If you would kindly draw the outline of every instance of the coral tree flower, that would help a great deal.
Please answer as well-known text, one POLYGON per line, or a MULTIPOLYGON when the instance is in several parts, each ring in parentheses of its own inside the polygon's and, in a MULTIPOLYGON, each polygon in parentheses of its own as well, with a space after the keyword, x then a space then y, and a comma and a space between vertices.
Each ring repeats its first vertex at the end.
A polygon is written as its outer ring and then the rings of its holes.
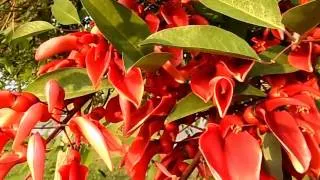
POLYGON ((262 153, 258 141, 245 131, 236 133, 231 132, 224 138, 222 135, 221 128, 216 124, 208 124, 208 129, 200 137, 199 141, 200 149, 208 165, 211 172, 215 179, 252 179, 259 179, 260 175, 260 171, 262 159, 262 153), (243 162, 247 162, 244 165, 243 162))
POLYGON ((85 166, 80 164, 81 156, 79 152, 74 150, 71 150, 69 153, 67 163, 59 168, 59 172, 61 180, 86 180, 88 175, 88 168, 85 166))

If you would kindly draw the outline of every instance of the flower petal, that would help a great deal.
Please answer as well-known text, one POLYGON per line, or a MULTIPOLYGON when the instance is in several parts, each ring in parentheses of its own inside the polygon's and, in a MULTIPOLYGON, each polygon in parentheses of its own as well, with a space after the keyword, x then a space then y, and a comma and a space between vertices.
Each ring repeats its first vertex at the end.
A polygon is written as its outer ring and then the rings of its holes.
POLYGON ((261 167, 262 158, 262 154, 261 149, 257 140, 251 136, 248 132, 242 132, 235 134, 236 133, 231 133, 226 137, 225 142, 225 151, 228 169, 231 179, 254 180, 254 179, 259 180, 261 167))
POLYGON ((28 145, 27 154, 27 160, 31 173, 32 179, 35 180, 42 180, 44 176, 45 160, 45 148, 44 139, 39 135, 41 134, 37 133, 30 137, 28 145))
POLYGON ((224 117, 226 114, 231 103, 233 95, 234 87, 234 85, 232 79, 225 77, 221 76, 217 76, 210 81, 211 86, 212 84, 213 97, 213 101, 214 103, 217 107, 220 117, 224 117))
POLYGON ((212 99, 214 93, 211 88, 210 82, 213 78, 215 75, 215 71, 214 67, 206 65, 201 65, 203 66, 200 66, 192 73, 191 78, 190 85, 193 93, 199 97, 205 102, 207 102, 211 99, 212 99))
POLYGON ((264 103, 264 107, 265 105, 266 110, 270 112, 273 111, 278 108, 282 106, 292 105, 295 106, 300 106, 305 107, 309 109, 311 107, 305 103, 295 98, 284 97, 281 97, 277 98, 267 99, 264 103))
POLYGON ((310 168, 311 172, 315 174, 317 179, 318 178, 320 177, 320 151, 319 142, 317 142, 315 136, 311 134, 307 133, 304 133, 304 136, 307 143, 310 151, 311 153, 312 158, 310 164, 310 168))
POLYGON ((309 72, 313 72, 312 61, 311 63, 312 47, 312 43, 310 42, 308 43, 301 43, 300 46, 290 52, 288 57, 288 61, 290 65, 300 70, 306 71, 309 72))
POLYGON ((144 90, 144 84, 142 74, 140 69, 135 67, 131 68, 127 74, 123 71, 123 67, 119 67, 116 63, 110 63, 110 65, 108 75, 109 80, 121 96, 124 97, 134 104, 137 107, 139 107, 141 103, 144 90))
POLYGON ((311 154, 308 147, 306 142, 294 118, 286 111, 275 111, 277 112, 272 112, 272 116, 265 119, 266 122, 269 128, 275 136, 279 141, 288 154, 289 157, 296 171, 300 173, 304 173, 309 167, 311 158, 311 154))
POLYGON ((137 136, 131 144, 126 155, 126 161, 130 161, 132 165, 135 165, 140 160, 147 149, 148 145, 150 141, 151 136, 156 132, 157 132, 163 128, 163 120, 161 121, 160 119, 154 118, 156 119, 152 119, 152 121, 149 121, 143 124, 143 126, 141 127, 139 132, 137 136))
POLYGON ((103 77, 106 72, 109 65, 111 59, 112 51, 102 52, 98 52, 100 48, 106 49, 107 47, 105 46, 107 46, 105 42, 101 42, 101 43, 97 45, 101 47, 93 47, 88 51, 88 52, 86 56, 86 61, 85 59, 87 71, 90 79, 95 89, 99 86, 103 77))
POLYGON ((99 155, 103 160, 109 169, 110 170, 112 171, 113 168, 109 151, 107 144, 103 135, 99 128, 95 126, 96 125, 89 120, 83 117, 77 117, 72 120, 78 125, 79 129, 83 135, 88 141, 99 155))
POLYGON ((16 153, 9 152, 1 155, 0 160, 0 179, 5 179, 5 177, 12 168, 16 165, 22 163, 26 161, 26 159, 25 155, 16 153))
POLYGON ((23 113, 19 112, 17 112, 9 108, 3 108, 1 109, 0 110, 0 128, 11 128, 13 124, 17 124, 19 123, 21 118, 23 115, 23 113))
POLYGON ((35 59, 38 61, 46 59, 56 54, 57 54, 70 51, 78 48, 78 44, 77 40, 79 39, 75 36, 71 35, 63 35, 65 36, 55 37, 41 44, 38 48, 35 55, 35 59))
POLYGON ((49 114, 47 109, 48 109, 46 105, 42 103, 37 103, 33 105, 24 113, 24 114, 21 119, 15 138, 12 145, 12 148, 16 150, 20 148, 21 144, 23 143, 27 136, 29 136, 30 133, 33 128, 38 122, 43 120, 43 118, 47 118, 48 113, 49 114))
POLYGON ((62 110, 64 107, 64 103, 65 93, 63 88, 59 85, 58 81, 54 80, 49 80, 46 84, 45 88, 45 92, 48 105, 48 111, 52 114, 55 109, 59 110, 62 110))
POLYGON ((149 28, 152 33, 157 32, 159 28, 160 24, 160 19, 155 15, 151 13, 149 13, 145 16, 145 20, 148 25, 149 28))
POLYGON ((240 82, 244 82, 245 79, 247 75, 255 63, 255 62, 251 60, 235 59, 230 59, 222 61, 221 61, 225 66, 226 68, 233 77, 240 82))
POLYGON ((220 180, 226 180, 230 179, 228 172, 225 155, 224 154, 224 141, 219 126, 215 124, 208 124, 208 129, 200 136, 199 143, 199 148, 202 154, 205 159, 210 170, 215 179, 220 180))
POLYGON ((1 98, 0 104, 0 108, 3 108, 8 107, 8 108, 12 106, 16 98, 16 96, 10 92, 8 91, 0 91, 0 100, 1 98))

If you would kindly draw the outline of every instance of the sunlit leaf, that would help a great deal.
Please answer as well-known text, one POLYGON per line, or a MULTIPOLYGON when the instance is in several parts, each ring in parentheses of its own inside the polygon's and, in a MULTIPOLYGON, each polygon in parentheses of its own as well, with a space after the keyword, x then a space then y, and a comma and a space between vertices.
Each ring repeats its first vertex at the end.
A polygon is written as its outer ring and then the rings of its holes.
POLYGON ((277 0, 254 0, 250 1, 246 0, 200 0, 204 5, 213 10, 221 13, 227 16, 229 16, 235 19, 249 23, 265 27, 280 29, 285 29, 281 21, 281 15, 277 0))
POLYGON ((76 7, 73 5, 71 1, 67 0, 54 0, 54 3, 51 8, 52 13, 56 20, 61 24, 66 25, 75 24, 79 24, 81 23, 80 20, 76 7))
POLYGON ((12 40, 23 37, 27 37, 36 35, 41 33, 46 32, 50 30, 55 29, 55 27, 49 23, 44 21, 30 21, 32 22, 27 22, 19 26, 14 31, 12 35, 12 40))
POLYGON ((171 28, 160 31, 151 35, 141 43, 141 45, 158 44, 167 46, 178 47, 193 50, 224 55, 230 55, 228 56, 250 59, 260 61, 260 59, 253 49, 249 45, 247 42, 236 35, 232 33, 222 29, 214 26, 204 25, 190 25, 192 26, 187 26, 171 28))
POLYGON ((85 69, 79 68, 63 68, 65 69, 60 69, 56 71, 51 72, 41 76, 35 80, 35 81, 28 85, 28 86, 24 91, 30 92, 36 95, 40 100, 45 101, 45 93, 44 88, 48 80, 57 80, 61 86, 65 91, 65 99, 69 99, 82 96, 93 93, 100 89, 112 88, 111 87, 107 80, 103 80, 101 85, 100 86, 97 90, 94 89, 85 69))

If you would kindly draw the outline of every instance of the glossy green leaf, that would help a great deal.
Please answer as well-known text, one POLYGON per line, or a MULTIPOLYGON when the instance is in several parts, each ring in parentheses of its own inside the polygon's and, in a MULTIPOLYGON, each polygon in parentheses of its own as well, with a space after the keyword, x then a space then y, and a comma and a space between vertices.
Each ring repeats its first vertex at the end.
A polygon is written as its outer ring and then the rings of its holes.
POLYGON ((105 80, 102 81, 102 85, 96 90, 92 87, 92 84, 87 74, 86 69, 78 68, 63 68, 65 69, 60 69, 56 71, 51 72, 41 76, 38 78, 27 87, 24 91, 30 92, 36 95, 40 100, 45 101, 45 95, 44 93, 45 89, 44 89, 46 84, 48 80, 52 80, 53 79, 58 81, 63 88, 64 88, 65 92, 66 99, 69 99, 82 96, 93 93, 100 89, 112 88, 111 87, 111 85, 105 80))
POLYGON ((155 52, 144 56, 137 61, 133 66, 138 67, 144 70, 151 72, 153 72, 157 70, 168 60, 173 56, 169 53, 164 52, 162 53, 155 53, 155 52))
POLYGON ((51 8, 52 13, 56 20, 61 24, 66 25, 75 24, 79 24, 81 23, 80 20, 76 7, 73 5, 71 1, 67 0, 54 0, 54 3, 51 8))
POLYGON ((260 53, 260 58, 266 61, 270 61, 274 59, 275 63, 269 64, 262 64, 256 63, 253 67, 248 76, 250 77, 267 75, 276 74, 282 74, 295 72, 298 70, 297 69, 291 66, 288 62, 288 57, 287 53, 282 53, 279 57, 278 54, 281 53, 284 49, 284 47, 280 46, 276 46, 274 47, 269 49, 261 54, 260 53))
POLYGON ((264 168, 269 174, 273 176, 277 179, 283 179, 282 164, 281 145, 275 137, 270 133, 266 133, 266 134, 262 136, 263 140, 262 149, 264 160, 263 162, 264 168))
POLYGON ((96 24, 99 29, 104 35, 116 48, 118 50, 125 55, 125 64, 127 68, 131 67, 135 62, 145 55, 145 52, 138 46, 139 42, 145 39, 150 33, 149 29, 146 23, 137 15, 132 11, 119 4, 119 3, 113 0, 82 0, 83 5, 94 20, 96 24))
POLYGON ((282 21, 287 28, 302 35, 303 34, 314 27, 316 27, 319 23, 320 25, 320 1, 318 0, 314 0, 305 4, 294 7, 295 8, 290 9, 283 14, 283 18, 282 21))
POLYGON ((55 27, 49 23, 44 21, 30 21, 32 22, 27 22, 21 25, 17 28, 15 30, 12 35, 11 39, 13 40, 18 38, 25 37, 33 36, 41 33, 46 32, 50 30, 55 29, 55 27))
POLYGON ((255 86, 249 85, 240 85, 236 86, 236 94, 240 95, 249 96, 266 97, 266 94, 262 91, 260 89, 253 87, 255 86))
POLYGON ((253 49, 249 45, 246 41, 232 33, 222 29, 214 26, 204 25, 194 25, 190 26, 187 26, 171 28, 160 31, 151 35, 145 40, 140 45, 157 44, 168 46, 177 47, 193 50, 198 50, 204 52, 226 55, 242 58, 253 59, 259 61, 260 59, 253 49))
POLYGON ((256 25, 278 29, 285 29, 281 21, 281 14, 279 9, 277 0, 238 0, 201 0, 199 1, 209 8, 225 15, 241 21, 256 25))
POLYGON ((214 106, 212 101, 210 101, 207 103, 203 102, 199 97, 192 93, 190 93, 185 97, 178 101, 172 112, 168 115, 167 120, 169 122, 177 120, 182 118, 196 113, 199 112, 207 110, 212 107, 214 106))

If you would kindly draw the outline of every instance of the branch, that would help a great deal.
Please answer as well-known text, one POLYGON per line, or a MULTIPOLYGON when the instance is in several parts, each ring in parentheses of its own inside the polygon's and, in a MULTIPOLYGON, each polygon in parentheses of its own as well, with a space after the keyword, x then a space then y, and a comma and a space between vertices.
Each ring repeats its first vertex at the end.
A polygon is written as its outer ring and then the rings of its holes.
POLYGON ((180 180, 187 180, 194 170, 199 163, 202 156, 201 157, 201 153, 202 152, 198 151, 194 158, 192 162, 184 172, 181 176, 180 180))
MULTIPOLYGON (((83 97, 84 99, 84 101, 79 104, 79 106, 73 108, 66 117, 61 123, 62 124, 67 124, 78 111, 81 110, 82 106, 93 96, 91 95, 90 95, 83 97)), ((59 127, 58 127, 50 134, 46 140, 46 142, 47 144, 57 136, 65 127, 66 126, 61 126, 59 127)))

